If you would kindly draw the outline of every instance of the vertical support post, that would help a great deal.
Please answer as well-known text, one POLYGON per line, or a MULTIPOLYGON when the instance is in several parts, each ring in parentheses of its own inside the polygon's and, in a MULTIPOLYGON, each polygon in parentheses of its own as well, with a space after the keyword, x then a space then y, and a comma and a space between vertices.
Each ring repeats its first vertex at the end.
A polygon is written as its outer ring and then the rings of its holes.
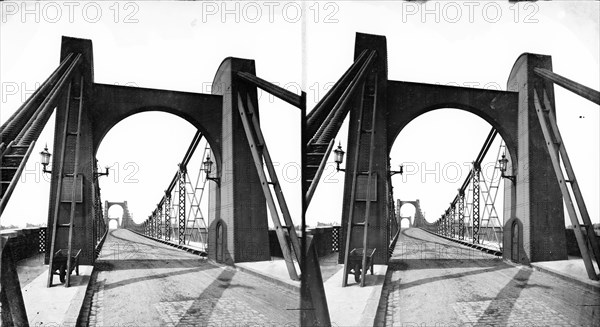
POLYGON ((444 214, 442 214, 440 220, 440 234, 443 235, 445 234, 445 225, 444 214))
POLYGON ((153 218, 155 218, 151 215, 149 216, 150 228, 150 235, 151 237, 155 237, 155 232, 154 223, 155 223, 153 218))
POLYGON ((178 184, 179 190, 178 194, 179 198, 178 217, 178 244, 185 244, 185 230, 186 224, 185 219, 186 221, 185 212, 186 212, 185 199, 186 166, 180 165, 179 168, 178 184))
POLYGON ((446 219, 446 237, 450 237, 451 235, 451 214, 450 209, 449 207, 446 211, 445 215, 446 219))
POLYGON ((158 231, 157 238, 162 240, 163 236, 162 215, 162 207, 161 205, 157 205, 156 213, 157 217, 157 233, 158 231))
POLYGON ((152 223, 152 237, 155 238, 156 238, 157 234, 156 212, 156 210, 153 210, 150 215, 152 223))
POLYGON ((446 213, 444 213, 441 218, 442 220, 442 235, 445 236, 446 234, 446 213))
POLYGON ((465 239, 464 226, 464 197, 465 195, 463 190, 459 190, 458 207, 458 220, 459 228, 458 232, 459 234, 458 236, 459 240, 463 240, 465 239))
POLYGON ((171 219, 170 214, 171 198, 170 194, 166 191, 165 190, 164 206, 165 226, 165 239, 166 241, 170 241, 171 237, 171 219))
POLYGON ((446 210, 444 214, 444 236, 448 236, 448 210, 446 210))
POLYGON ((481 167, 477 162, 473 162, 473 172, 472 176, 473 190, 472 218, 473 232, 473 244, 479 244, 480 215, 480 179, 481 167))
POLYGON ((156 236, 156 229, 155 227, 156 223, 154 215, 152 215, 150 216, 151 226, 151 235, 154 239, 156 236))
POLYGON ((455 226, 455 222, 456 214, 454 205, 451 202, 450 209, 450 237, 455 238, 456 236, 455 226))
POLYGON ((151 213, 148 218, 150 222, 150 236, 154 238, 155 236, 155 222, 154 218, 153 213, 151 213))

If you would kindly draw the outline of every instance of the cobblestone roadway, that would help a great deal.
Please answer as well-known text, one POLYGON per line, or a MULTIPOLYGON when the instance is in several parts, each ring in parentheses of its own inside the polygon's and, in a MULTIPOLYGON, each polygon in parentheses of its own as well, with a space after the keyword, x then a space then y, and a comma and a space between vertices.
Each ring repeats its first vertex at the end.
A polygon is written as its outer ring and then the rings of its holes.
POLYGON ((97 264, 97 271, 90 289, 86 305, 89 311, 89 326, 292 326, 297 326, 299 322, 299 294, 248 274, 209 263, 199 257, 150 240, 126 230, 113 230, 108 236, 97 264))
POLYGON ((376 325, 395 326, 600 326, 600 292, 594 292, 545 273, 534 271, 527 267, 519 267, 508 264, 492 256, 440 238, 419 229, 405 229, 399 238, 386 279, 376 325))

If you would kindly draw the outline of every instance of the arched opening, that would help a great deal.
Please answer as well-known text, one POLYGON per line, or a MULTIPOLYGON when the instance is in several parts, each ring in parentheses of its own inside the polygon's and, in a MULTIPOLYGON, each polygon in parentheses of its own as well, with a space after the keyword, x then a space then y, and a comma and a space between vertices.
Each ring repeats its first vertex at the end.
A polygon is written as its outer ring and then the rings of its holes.
POLYGON ((119 224, 117 220, 113 219, 109 219, 109 225, 108 223, 109 229, 110 230, 112 230, 117 229, 119 224))
MULTIPOLYGON (((403 174, 392 177, 392 182, 395 198, 406 199, 419 199, 423 217, 427 223, 434 223, 450 206, 450 202, 454 200, 473 166, 472 163, 476 158, 492 126, 486 121, 474 114, 462 109, 436 109, 417 116, 404 126, 394 142, 389 154, 391 170, 399 170, 399 165, 403 165, 403 174)), ((510 154, 500 135, 498 133, 481 164, 480 203, 480 235, 485 234, 488 242, 501 243, 503 238, 494 231, 503 226, 504 184, 501 179, 497 161, 502 153, 510 160, 510 154)), ((464 220, 467 231, 471 225, 471 216, 467 207, 464 220)), ((467 197, 472 196, 472 180, 467 186, 465 191, 467 197)), ((508 169, 507 175, 513 173, 508 169)))
POLYGON ((519 228, 518 221, 514 220, 512 224, 511 229, 511 260, 515 262, 519 262, 519 228))
MULTIPOLYGON (((111 128, 104 136, 96 154, 99 170, 109 167, 109 176, 99 177, 102 199, 116 199, 127 201, 129 214, 134 223, 140 224, 154 211, 169 185, 178 171, 178 166, 198 129, 186 120, 170 113, 153 111, 134 114, 122 120, 111 128)), ((187 166, 186 187, 186 222, 190 228, 208 227, 208 183, 205 183, 205 174, 201 167, 207 151, 208 141, 203 137, 187 166), (206 188, 206 192, 199 192, 196 188, 206 188), (194 196, 193 189, 197 190, 194 196)), ((177 227, 178 189, 176 184, 171 194, 170 213, 171 226, 177 227)), ((211 159, 214 163, 212 175, 217 173, 219 162, 211 152, 211 159)), ((200 239, 200 230, 195 237, 200 239)), ((174 236, 178 231, 172 230, 174 236)))
POLYGON ((401 207, 399 208, 400 218, 399 216, 401 228, 407 228, 412 227, 416 213, 416 208, 414 204, 409 202, 405 202, 407 203, 402 203, 401 207))
POLYGON ((410 228, 411 226, 411 217, 402 217, 401 220, 400 225, 402 229, 406 228, 410 228))
POLYGON ((123 222, 124 210, 122 206, 118 204, 112 204, 108 209, 108 218, 107 216, 108 221, 109 229, 117 229, 118 227, 123 225, 123 222))
POLYGON ((224 236, 223 225, 221 221, 219 221, 216 226, 216 261, 220 263, 224 261, 224 236))

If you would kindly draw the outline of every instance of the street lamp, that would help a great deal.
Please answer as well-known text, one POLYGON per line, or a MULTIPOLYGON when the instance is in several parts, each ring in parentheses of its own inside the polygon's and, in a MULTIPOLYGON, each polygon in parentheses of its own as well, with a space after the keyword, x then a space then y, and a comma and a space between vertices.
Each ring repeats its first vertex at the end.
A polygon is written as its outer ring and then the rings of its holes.
POLYGON ((343 151, 341 145, 341 141, 336 149, 334 151, 334 161, 335 161, 337 165, 336 169, 338 172, 341 171, 345 171, 345 169, 341 169, 340 166, 340 165, 343 161, 344 156, 345 152, 343 151))
POLYGON ((43 167, 43 172, 46 173, 51 173, 51 170, 47 170, 47 166, 48 166, 50 162, 50 158, 52 155, 48 150, 47 145, 46 143, 44 150, 41 152, 40 153, 41 159, 41 163, 43 167))
POLYGON ((392 176, 396 174, 398 174, 402 175, 403 173, 403 166, 401 163, 399 166, 399 170, 397 171, 391 171, 390 169, 390 176, 392 176))
MULTIPOLYGON (((109 174, 109 166, 105 166, 105 171, 104 173, 100 172, 94 172, 94 176, 97 178, 101 176, 108 176, 109 174)), ((96 161, 96 166, 97 164, 97 159, 96 161)))
POLYGON ((508 160, 503 152, 501 159, 498 160, 500 165, 501 176, 502 178, 506 178, 512 181, 514 185, 516 182, 516 177, 514 176, 510 176, 505 174, 507 169, 508 160))
POLYGON ((219 177, 210 177, 210 172, 211 174, 212 170, 213 163, 210 157, 210 154, 207 154, 207 156, 205 160, 202 164, 206 174, 206 178, 207 180, 211 180, 217 183, 218 185, 219 181, 219 177))

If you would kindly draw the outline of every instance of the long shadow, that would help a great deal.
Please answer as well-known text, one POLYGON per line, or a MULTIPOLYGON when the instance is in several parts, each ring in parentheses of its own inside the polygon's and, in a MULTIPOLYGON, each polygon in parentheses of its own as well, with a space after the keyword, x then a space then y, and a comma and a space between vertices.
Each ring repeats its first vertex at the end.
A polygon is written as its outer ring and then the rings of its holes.
POLYGON ((453 274, 441 276, 426 278, 407 283, 401 283, 399 289, 401 290, 433 282, 461 278, 467 276, 477 275, 489 272, 497 271, 505 269, 512 268, 512 266, 506 264, 502 264, 497 266, 473 271, 464 272, 453 274))
POLYGON ((217 266, 209 265, 208 264, 203 266, 198 267, 184 270, 180 270, 172 272, 145 276, 132 278, 113 283, 105 284, 105 290, 109 290, 127 285, 141 282, 150 280, 166 278, 168 277, 182 275, 199 272, 202 271, 214 268, 217 266))
POLYGON ((457 258, 442 258, 438 259, 430 258, 414 259, 398 259, 391 261, 388 265, 389 268, 395 270, 417 270, 434 269, 457 268, 484 268, 497 266, 503 264, 503 261, 492 259, 479 259, 457 258))
POLYGON ((536 287, 547 289, 552 289, 548 286, 535 284, 529 284, 527 283, 533 271, 529 269, 520 269, 518 273, 501 289, 497 296, 493 299, 475 325, 486 325, 490 323, 489 316, 493 316, 494 318, 493 325, 507 326, 508 320, 518 298, 523 289, 527 288, 536 287))
MULTIPOLYGON (((226 289, 237 287, 249 289, 255 289, 254 287, 236 284, 230 284, 237 271, 230 269, 224 269, 216 279, 208 286, 204 290, 191 305, 182 317, 176 326, 191 326, 197 324, 199 317, 203 322, 208 323, 214 312, 216 306, 226 289)), ((235 315, 235 312, 231 312, 230 315, 235 315)))
MULTIPOLYGON (((99 271, 115 271, 120 270, 143 269, 168 268, 194 268, 200 265, 210 264, 201 259, 183 259, 173 258, 173 260, 157 259, 120 259, 112 260, 108 259, 98 260, 96 263, 96 269, 99 271)), ((217 266, 213 266, 214 269, 217 266)))

